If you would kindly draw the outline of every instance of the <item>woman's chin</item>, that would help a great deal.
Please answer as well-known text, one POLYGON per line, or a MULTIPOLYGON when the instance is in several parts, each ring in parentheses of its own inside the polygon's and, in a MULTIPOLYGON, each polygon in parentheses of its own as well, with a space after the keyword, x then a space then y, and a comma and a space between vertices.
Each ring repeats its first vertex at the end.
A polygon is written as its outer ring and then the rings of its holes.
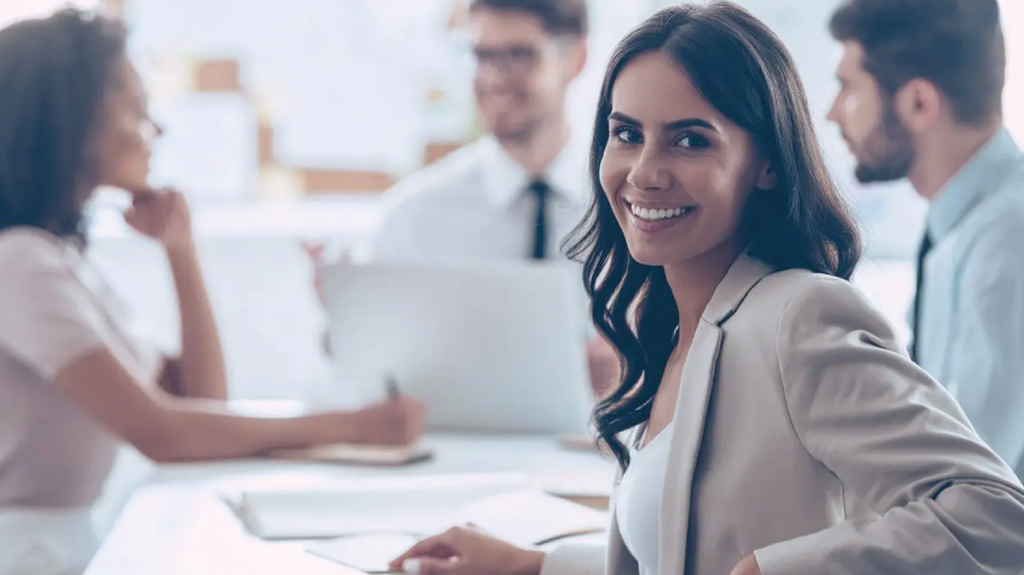
POLYGON ((123 190, 134 197, 152 191, 153 187, 149 181, 149 172, 148 171, 131 174, 125 174, 121 177, 115 178, 109 178, 104 185, 110 187, 123 190))
POLYGON ((647 246, 630 249, 630 254, 635 261, 645 266, 660 267, 665 265, 672 260, 668 253, 661 253, 665 250, 655 249, 651 249, 647 246))

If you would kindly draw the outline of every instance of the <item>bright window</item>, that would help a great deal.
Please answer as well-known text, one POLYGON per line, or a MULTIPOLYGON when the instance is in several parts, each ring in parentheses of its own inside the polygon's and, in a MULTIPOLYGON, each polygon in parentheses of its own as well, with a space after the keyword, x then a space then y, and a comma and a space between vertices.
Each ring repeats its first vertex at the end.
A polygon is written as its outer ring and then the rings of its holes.
POLYGON ((1007 83, 1004 99, 1004 106, 1007 125, 1019 142, 1024 142, 1024 4, 1019 0, 1000 0, 1002 11, 1002 19, 1007 40, 1008 55, 1007 70, 1007 83))

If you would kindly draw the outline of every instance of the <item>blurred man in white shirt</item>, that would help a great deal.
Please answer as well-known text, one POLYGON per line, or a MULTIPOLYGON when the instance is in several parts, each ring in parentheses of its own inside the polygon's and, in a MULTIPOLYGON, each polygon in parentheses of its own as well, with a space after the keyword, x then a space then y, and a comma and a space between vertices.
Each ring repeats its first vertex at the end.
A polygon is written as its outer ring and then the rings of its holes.
MULTIPOLYGON (((568 89, 583 70, 587 59, 588 12, 585 0, 470 0, 469 25, 475 62, 474 91, 480 118, 488 134, 401 182, 385 194, 386 211, 382 224, 366 245, 368 258, 379 261, 421 261, 490 259, 564 259, 559 246, 583 217, 589 203, 586 142, 573 143, 565 106, 568 89)), ((618 376, 618 360, 613 350, 597 336, 587 347, 595 390, 601 389, 618 376)))
POLYGON ((497 258, 508 259, 545 259, 559 256, 559 243, 581 219, 588 201, 585 141, 572 145, 565 104, 568 90, 585 66, 588 20, 585 0, 473 0, 470 4, 470 33, 475 63, 474 90, 480 119, 489 134, 403 181, 386 194, 387 212, 381 227, 369 243, 369 254, 373 259, 400 260, 497 258))

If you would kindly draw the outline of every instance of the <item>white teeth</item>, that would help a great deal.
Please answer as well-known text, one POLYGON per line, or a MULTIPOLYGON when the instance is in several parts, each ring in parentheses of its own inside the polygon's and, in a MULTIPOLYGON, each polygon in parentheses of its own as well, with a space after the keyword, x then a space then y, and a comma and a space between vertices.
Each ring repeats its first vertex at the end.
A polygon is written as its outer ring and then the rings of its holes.
POLYGON ((666 209, 654 209, 642 208, 631 204, 630 207, 633 214, 639 218, 648 221, 658 221, 678 217, 693 210, 689 207, 684 208, 666 209))

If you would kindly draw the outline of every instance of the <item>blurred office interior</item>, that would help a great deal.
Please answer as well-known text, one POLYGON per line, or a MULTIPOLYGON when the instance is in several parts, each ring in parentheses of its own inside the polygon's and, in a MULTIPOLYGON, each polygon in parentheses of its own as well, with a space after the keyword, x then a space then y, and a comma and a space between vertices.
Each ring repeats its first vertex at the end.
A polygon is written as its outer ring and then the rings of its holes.
MULTIPOLYGON (((473 140, 479 133, 469 83, 473 65, 464 32, 464 0, 76 0, 75 6, 103 8, 122 15, 129 25, 131 51, 149 86, 153 115, 166 129, 154 163, 156 181, 183 189, 193 207, 210 291, 223 336, 233 397, 244 399, 302 399, 331 384, 317 338, 324 324, 310 283, 310 265, 298 241, 328 240, 335 245, 354 243, 374 229, 380 213, 379 194, 404 176, 473 140)), ((900 327, 913 289, 913 258, 925 208, 907 184, 864 187, 853 180, 852 159, 835 128, 824 120, 837 88, 833 70, 842 50, 829 36, 825 25, 838 0, 738 0, 774 28, 790 48, 801 70, 832 171, 854 204, 866 236, 869 258, 856 279, 900 327)), ((117 212, 124 198, 114 192, 102 194, 92 211, 93 249, 118 289, 145 314, 151 331, 170 349, 179 338, 171 283, 156 246, 132 236, 117 212)), ((670 0, 590 0, 592 27, 589 65, 570 96, 572 129, 587 133, 593 122, 593 104, 606 60, 615 43, 635 24, 670 0)), ((1009 48, 1006 122, 1018 141, 1024 141, 1024 1, 1001 0, 1009 48)), ((133 486, 143 481, 148 463, 128 452, 99 511, 110 524, 133 486)), ((0 0, 0 26, 21 18, 48 13, 67 2, 46 0, 0 0)))

